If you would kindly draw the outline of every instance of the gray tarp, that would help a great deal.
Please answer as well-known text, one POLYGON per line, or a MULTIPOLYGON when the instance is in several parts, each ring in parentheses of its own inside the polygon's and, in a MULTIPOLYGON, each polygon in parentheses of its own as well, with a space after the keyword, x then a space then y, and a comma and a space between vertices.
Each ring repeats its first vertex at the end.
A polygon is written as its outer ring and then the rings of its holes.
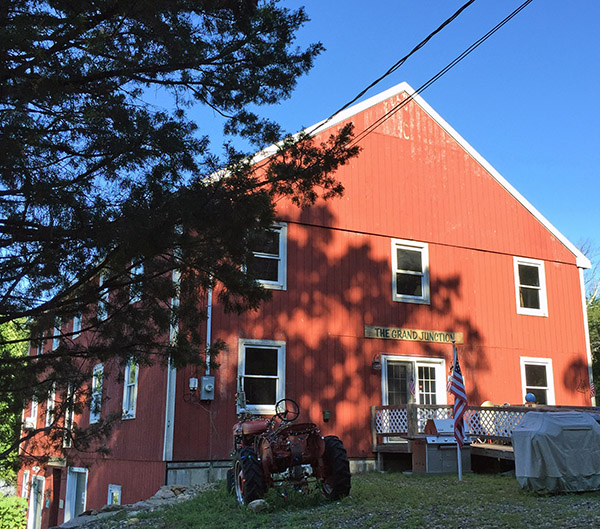
POLYGON ((515 470, 517 481, 523 489, 539 491, 566 492, 600 490, 600 426, 591 414, 580 412, 538 412, 532 411, 527 413, 519 425, 513 432, 512 437, 515 459, 515 470))

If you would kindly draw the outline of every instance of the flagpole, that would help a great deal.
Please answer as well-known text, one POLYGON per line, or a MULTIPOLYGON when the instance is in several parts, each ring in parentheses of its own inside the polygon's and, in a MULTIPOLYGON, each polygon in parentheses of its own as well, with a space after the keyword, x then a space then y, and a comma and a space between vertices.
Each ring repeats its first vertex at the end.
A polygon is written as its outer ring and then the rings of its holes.
POLYGON ((452 381, 450 385, 450 391, 454 396, 454 435, 456 439, 456 466, 458 470, 458 481, 462 481, 462 450, 461 450, 464 439, 464 426, 457 429, 456 420, 463 421, 464 408, 459 418, 457 415, 457 404, 459 404, 465 408, 467 403, 462 375, 458 362, 458 352, 456 349, 456 343, 453 338, 452 343, 452 381), (464 399, 464 403, 456 402, 459 401, 459 397, 456 392, 457 388, 455 384, 457 379, 454 378, 458 376, 461 388, 459 388, 464 399), (463 437, 462 440, 458 437, 463 437))

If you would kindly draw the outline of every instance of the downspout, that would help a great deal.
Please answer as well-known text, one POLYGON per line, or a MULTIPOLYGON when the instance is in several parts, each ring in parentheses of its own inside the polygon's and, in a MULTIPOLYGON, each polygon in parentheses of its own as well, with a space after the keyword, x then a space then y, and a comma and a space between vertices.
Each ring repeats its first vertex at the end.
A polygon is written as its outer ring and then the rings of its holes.
POLYGON ((207 313, 206 336, 206 373, 205 371, 206 376, 210 376, 210 363, 211 359, 210 352, 210 348, 212 337, 212 299, 213 291, 212 287, 208 289, 207 306, 207 313))
MULTIPOLYGON (((584 322, 584 326, 586 349, 588 365, 588 372, 590 387, 593 379, 592 362, 592 354, 591 350, 589 329, 588 320, 585 286, 584 273, 584 269, 580 266, 579 269, 582 302, 582 309, 584 322)), ((591 405, 596 407, 596 398, 595 396, 591 398, 591 405)))

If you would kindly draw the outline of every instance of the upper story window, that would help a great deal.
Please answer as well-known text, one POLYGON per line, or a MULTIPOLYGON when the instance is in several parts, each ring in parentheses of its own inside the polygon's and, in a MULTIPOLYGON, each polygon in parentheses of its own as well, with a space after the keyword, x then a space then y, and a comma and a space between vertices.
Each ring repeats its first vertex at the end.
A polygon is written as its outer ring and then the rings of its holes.
POLYGON ((52 348, 52 350, 56 350, 59 346, 60 345, 61 329, 61 320, 57 319, 53 329, 52 348))
POLYGON ((241 390, 245 393, 247 412, 265 415, 272 415, 275 411, 275 405, 277 401, 285 397, 285 342, 275 341, 240 339, 239 344, 239 355, 238 372, 241 390))
POLYGON ((108 278, 108 274, 104 272, 100 274, 99 280, 100 296, 98 301, 97 310, 97 316, 98 320, 104 320, 108 317, 109 289, 103 287, 106 282, 108 278))
POLYGON ((264 287, 269 289, 286 290, 286 254, 287 224, 277 224, 264 235, 255 245, 253 252, 253 256, 248 264, 247 269, 250 274, 264 287))
POLYGON ((539 316, 548 316, 544 263, 538 260, 514 257, 514 266, 517 312, 519 314, 539 316))
POLYGON ((427 243, 396 239, 392 239, 392 269, 393 297, 393 301, 425 304, 429 304, 430 298, 428 247, 427 243))
POLYGON ((50 427, 54 420, 54 413, 56 401, 56 386, 53 382, 46 404, 46 413, 45 426, 50 427))
POLYGON ((122 414, 122 419, 133 419, 136 415, 136 410, 138 387, 138 381, 139 365, 132 359, 130 359, 126 366, 125 372, 122 414))
POLYGON ((101 414, 103 380, 104 367, 102 363, 95 365, 93 370, 91 390, 90 413, 89 423, 91 424, 99 421, 101 414))
POLYGON ((554 388, 552 366, 552 360, 544 358, 533 358, 521 357, 521 373, 524 402, 526 393, 532 393, 536 398, 536 403, 543 405, 555 405, 554 388))
POLYGON ((143 282, 144 266, 142 262, 132 265, 130 272, 131 279, 130 292, 130 303, 136 303, 142 300, 143 282))
POLYGON ((73 317, 72 338, 76 338, 81 333, 82 327, 82 315, 83 314, 79 313, 73 317))

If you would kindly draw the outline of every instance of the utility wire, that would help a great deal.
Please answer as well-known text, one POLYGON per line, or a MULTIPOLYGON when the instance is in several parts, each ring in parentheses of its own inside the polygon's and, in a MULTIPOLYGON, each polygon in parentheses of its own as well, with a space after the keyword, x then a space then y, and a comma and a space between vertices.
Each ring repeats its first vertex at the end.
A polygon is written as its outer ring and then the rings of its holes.
POLYGON ((466 57, 473 51, 524 9, 534 0, 527 0, 488 32, 465 50, 457 57, 420 87, 412 94, 400 103, 391 109, 368 127, 355 137, 350 146, 356 145, 371 133, 394 114, 400 110, 412 100, 417 95, 425 90, 466 57))
POLYGON ((345 104, 325 120, 314 127, 308 134, 313 135, 320 129, 333 119, 337 115, 352 105, 364 95, 372 88, 382 81, 398 69, 414 54, 422 48, 437 34, 452 22, 476 0, 469 0, 456 11, 451 17, 447 19, 436 29, 418 44, 405 56, 399 60, 382 75, 366 87, 351 100, 345 104))

